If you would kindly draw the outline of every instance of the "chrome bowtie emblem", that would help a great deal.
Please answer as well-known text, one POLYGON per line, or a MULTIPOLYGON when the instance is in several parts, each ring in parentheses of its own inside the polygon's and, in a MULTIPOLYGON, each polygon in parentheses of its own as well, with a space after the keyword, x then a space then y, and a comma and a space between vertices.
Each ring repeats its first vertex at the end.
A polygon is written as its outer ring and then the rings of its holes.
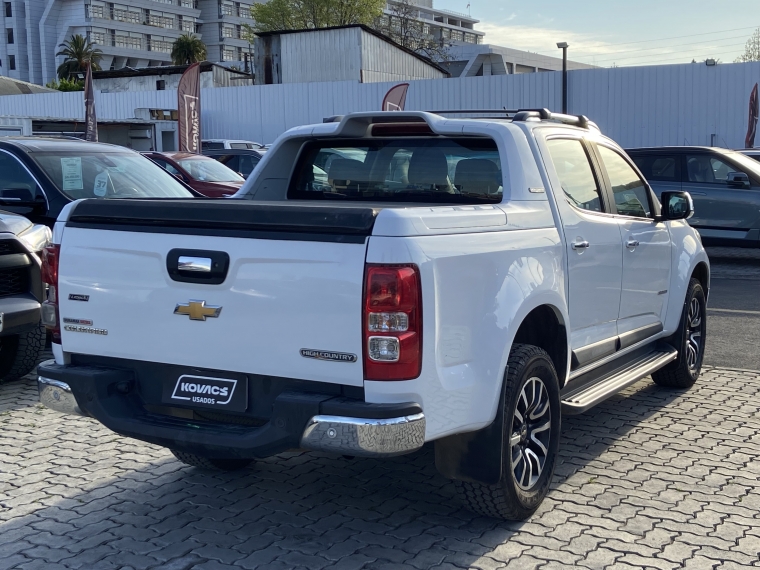
POLYGON ((186 315, 192 320, 196 320, 205 321, 207 317, 211 317, 216 318, 220 315, 222 308, 221 306, 206 305, 204 300, 190 300, 188 304, 177 304, 173 314, 186 315))

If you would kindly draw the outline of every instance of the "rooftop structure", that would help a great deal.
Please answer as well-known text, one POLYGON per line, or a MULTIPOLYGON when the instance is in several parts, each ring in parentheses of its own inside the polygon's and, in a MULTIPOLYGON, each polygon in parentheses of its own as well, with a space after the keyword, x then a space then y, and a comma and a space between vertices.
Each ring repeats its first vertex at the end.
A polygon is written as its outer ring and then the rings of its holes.
MULTIPOLYGON (((448 69, 452 77, 464 77, 515 74, 562 70, 562 58, 543 55, 525 51, 488 44, 476 45, 464 43, 455 43, 449 49, 451 60, 441 65, 448 69)), ((568 60, 568 70, 589 69, 594 66, 568 60)))
MULTIPOLYGON (((466 14, 435 8, 433 6, 433 0, 409 0, 414 5, 410 15, 416 20, 422 23, 422 33, 428 35, 430 39, 438 40, 446 42, 461 42, 469 44, 481 44, 485 33, 474 29, 475 24, 480 21, 466 14)), ((394 0, 388 0, 384 12, 384 24, 393 25, 393 19, 398 13, 400 3, 394 0)))

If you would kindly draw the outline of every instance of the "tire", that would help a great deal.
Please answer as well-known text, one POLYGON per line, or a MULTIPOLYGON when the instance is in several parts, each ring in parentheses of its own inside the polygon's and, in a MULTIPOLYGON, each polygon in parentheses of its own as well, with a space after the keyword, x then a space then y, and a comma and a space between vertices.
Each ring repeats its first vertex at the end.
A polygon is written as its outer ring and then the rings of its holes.
POLYGON ((509 520, 524 520, 535 512, 548 492, 554 471, 559 444, 561 421, 559 382, 552 360, 545 351, 535 346, 516 344, 512 349, 508 360, 504 383, 504 425, 501 481, 495 485, 465 481, 455 481, 458 497, 468 509, 485 516, 509 520), (527 411, 528 422, 521 422, 520 417, 525 417, 527 411), (534 419, 530 419, 537 409, 540 413, 534 419), (534 473, 534 466, 539 468, 539 474, 534 473), (543 454, 543 464, 539 459, 543 454))
POLYGON ((695 383, 699 376, 703 360, 706 337, 706 301, 703 287, 697 279, 692 278, 688 286, 678 331, 667 340, 678 350, 678 359, 652 374, 652 378, 657 385, 665 387, 684 389, 689 388, 695 383))
POLYGON ((6 382, 20 379, 32 371, 38 363, 40 355, 45 348, 46 338, 46 328, 40 324, 38 326, 24 333, 0 338, 0 381, 6 382))
POLYGON ((171 449, 171 452, 178 460, 187 465, 207 470, 228 471, 233 471, 245 468, 254 461, 251 459, 220 459, 203 457, 185 452, 171 449))

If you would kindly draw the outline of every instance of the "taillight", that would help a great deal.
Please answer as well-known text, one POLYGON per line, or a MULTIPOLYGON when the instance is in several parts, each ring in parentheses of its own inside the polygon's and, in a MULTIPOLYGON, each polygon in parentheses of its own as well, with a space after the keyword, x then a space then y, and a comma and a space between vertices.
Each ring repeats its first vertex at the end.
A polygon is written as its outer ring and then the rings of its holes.
POLYGON ((419 271, 415 265, 367 265, 366 270, 364 316, 363 320, 364 334, 364 375, 366 380, 406 380, 418 377, 421 371, 422 335, 421 293, 419 271))
POLYGON ((60 245, 51 245, 43 249, 42 254, 42 264, 41 271, 42 281, 48 285, 47 290, 47 299, 42 303, 41 312, 41 316, 42 322, 50 331, 52 335, 52 342, 61 343, 60 326, 58 311, 58 274, 60 245))

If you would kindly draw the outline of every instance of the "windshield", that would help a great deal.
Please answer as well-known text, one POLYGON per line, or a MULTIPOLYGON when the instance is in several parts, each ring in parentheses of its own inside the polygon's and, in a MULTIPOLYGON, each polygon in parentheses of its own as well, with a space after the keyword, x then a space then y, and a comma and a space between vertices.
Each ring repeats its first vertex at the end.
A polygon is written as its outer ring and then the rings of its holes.
POLYGON ((176 179, 144 156, 131 152, 81 152, 58 151, 52 152, 33 153, 31 156, 64 195, 73 200, 85 198, 185 198, 194 196, 176 179))
POLYGON ((760 179, 760 163, 756 160, 745 155, 739 152, 732 152, 727 154, 741 166, 743 171, 749 175, 753 175, 755 179, 760 179))
POLYGON ((213 158, 196 157, 182 159, 177 161, 180 166, 194 179, 199 181, 214 182, 242 182, 245 180, 236 173, 213 158))
POLYGON ((370 139, 331 141, 317 141, 307 144, 302 152, 288 191, 288 199, 322 199, 374 201, 406 201, 442 203, 499 203, 502 197, 502 166, 495 142, 489 139, 477 138, 446 139, 441 138, 407 138, 403 139, 370 139))

